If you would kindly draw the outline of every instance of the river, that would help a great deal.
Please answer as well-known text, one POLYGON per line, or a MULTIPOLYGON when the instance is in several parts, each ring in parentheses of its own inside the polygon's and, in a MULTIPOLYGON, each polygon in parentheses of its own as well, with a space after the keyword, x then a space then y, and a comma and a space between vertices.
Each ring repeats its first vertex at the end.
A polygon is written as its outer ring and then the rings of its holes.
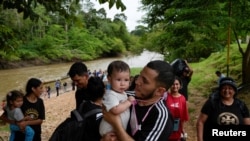
MULTIPOLYGON (((5 96, 8 91, 15 89, 20 89, 24 91, 25 85, 28 79, 32 77, 35 77, 40 79, 45 82, 54 81, 54 80, 63 78, 67 76, 67 73, 70 67, 73 63, 73 62, 69 63, 62 63, 49 65, 37 66, 20 68, 16 69, 0 70, 0 100, 2 100, 5 96)), ((117 59, 125 61, 131 68, 136 67, 142 67, 146 65, 149 61, 154 60, 162 60, 163 56, 159 54, 154 52, 145 51, 140 54, 141 55, 133 56, 127 56, 111 58, 107 58, 84 62, 91 71, 100 69, 105 70, 110 62, 117 59)), ((51 85, 52 91, 54 87, 54 84, 49 84, 47 85, 51 85)), ((64 80, 67 81, 71 81, 69 80, 64 80)))

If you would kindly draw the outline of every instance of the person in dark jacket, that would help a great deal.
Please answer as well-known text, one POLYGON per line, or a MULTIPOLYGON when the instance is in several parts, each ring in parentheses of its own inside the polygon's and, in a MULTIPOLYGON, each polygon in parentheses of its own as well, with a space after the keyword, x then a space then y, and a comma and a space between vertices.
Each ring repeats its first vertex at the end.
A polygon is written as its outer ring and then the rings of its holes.
POLYGON ((80 62, 75 62, 70 68, 68 74, 72 80, 74 84, 75 86, 76 84, 77 89, 75 93, 76 107, 76 109, 78 109, 80 104, 81 104, 83 100, 89 100, 89 97, 87 93, 87 86, 89 77, 88 72, 87 66, 84 63, 80 62))

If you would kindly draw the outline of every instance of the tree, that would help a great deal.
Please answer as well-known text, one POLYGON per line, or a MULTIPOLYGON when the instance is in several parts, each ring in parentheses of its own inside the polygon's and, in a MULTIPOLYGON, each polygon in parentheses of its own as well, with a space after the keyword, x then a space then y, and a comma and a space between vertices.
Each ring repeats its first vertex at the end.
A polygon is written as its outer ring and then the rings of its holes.
MULTIPOLYGON (((161 47, 168 48, 164 51, 170 52, 169 56, 170 60, 179 57, 190 59, 198 59, 202 57, 207 57, 213 52, 218 51, 224 48, 227 44, 227 39, 228 33, 232 32, 229 30, 229 24, 231 28, 242 36, 243 32, 245 34, 249 32, 249 27, 250 21, 247 17, 250 11, 250 4, 248 0, 241 0, 237 1, 229 0, 210 1, 204 0, 188 0, 184 1, 180 0, 172 0, 168 1, 162 0, 142 0, 143 9, 147 11, 147 16, 142 20, 146 23, 152 28, 152 32, 153 30, 161 28, 164 32, 158 36, 159 38, 156 45, 161 47)), ((250 53, 248 48, 244 54, 242 51, 243 59, 242 69, 243 83, 250 80, 250 74, 246 72, 249 67, 250 53)), ((231 44, 231 40, 237 39, 237 36, 229 38, 231 44)), ((161 51, 164 49, 160 49, 161 51)))
MULTIPOLYGON (((0 6, 2 6, 4 10, 5 9, 17 9, 18 14, 19 13, 23 13, 23 18, 25 19, 29 17, 32 20, 38 20, 39 16, 34 10, 38 5, 43 5, 47 11, 48 12, 58 12, 62 15, 65 15, 66 17, 70 15, 70 13, 68 13, 68 8, 67 6, 69 2, 70 4, 72 0, 0 0, 0 6)), ((117 9, 121 8, 121 9, 123 12, 126 8, 124 4, 123 4, 121 0, 99 0, 99 3, 102 4, 108 2, 109 4, 109 8, 113 7, 115 4, 117 9)), ((79 0, 75 0, 73 1, 77 4, 81 1, 79 0)))

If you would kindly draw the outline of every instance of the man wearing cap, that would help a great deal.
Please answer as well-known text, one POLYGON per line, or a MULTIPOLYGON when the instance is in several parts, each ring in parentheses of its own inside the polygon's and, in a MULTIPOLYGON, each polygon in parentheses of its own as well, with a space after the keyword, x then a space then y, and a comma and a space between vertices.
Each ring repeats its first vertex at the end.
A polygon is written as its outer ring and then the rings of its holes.
POLYGON ((85 64, 81 62, 75 62, 70 68, 68 74, 74 83, 77 87, 77 91, 75 93, 76 105, 76 109, 78 109, 83 100, 89 100, 89 97, 87 93, 87 87, 88 81, 89 75, 88 77, 88 72, 87 68, 85 64))
POLYGON ((201 112, 198 118, 196 126, 197 128, 197 137, 198 141, 211 141, 212 137, 212 130, 219 126, 224 125, 250 125, 250 118, 249 111, 245 103, 242 101, 236 98, 237 92, 237 86, 235 82, 232 78, 228 77, 225 77, 221 79, 219 87, 218 95, 216 99, 214 98, 210 98, 206 101, 201 110, 201 112))

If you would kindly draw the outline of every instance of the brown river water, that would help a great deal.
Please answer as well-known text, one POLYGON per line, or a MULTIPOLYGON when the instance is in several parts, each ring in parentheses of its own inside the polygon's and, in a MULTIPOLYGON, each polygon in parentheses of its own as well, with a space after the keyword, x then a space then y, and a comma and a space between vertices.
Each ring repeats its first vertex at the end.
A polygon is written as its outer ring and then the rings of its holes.
MULTIPOLYGON (((16 69, 0 70, 0 100, 4 99, 7 92, 14 89, 20 89, 24 91, 26 83, 29 78, 34 77, 41 79, 44 82, 53 82, 53 83, 49 83, 45 85, 50 85, 52 89, 53 92, 54 88, 54 83, 55 80, 65 78, 70 67, 73 63, 73 62, 70 63, 62 63, 49 65, 37 66, 20 68, 16 69)), ((112 58, 107 58, 84 62, 91 71, 100 69, 105 70, 110 62, 117 59, 122 60, 129 64, 130 68, 137 67, 142 67, 146 65, 149 61, 154 60, 162 60, 163 56, 157 53, 145 51, 143 53, 137 56, 127 56, 112 58)), ((64 81, 69 82, 68 85, 71 82, 70 79, 65 79, 61 81, 64 81)))

